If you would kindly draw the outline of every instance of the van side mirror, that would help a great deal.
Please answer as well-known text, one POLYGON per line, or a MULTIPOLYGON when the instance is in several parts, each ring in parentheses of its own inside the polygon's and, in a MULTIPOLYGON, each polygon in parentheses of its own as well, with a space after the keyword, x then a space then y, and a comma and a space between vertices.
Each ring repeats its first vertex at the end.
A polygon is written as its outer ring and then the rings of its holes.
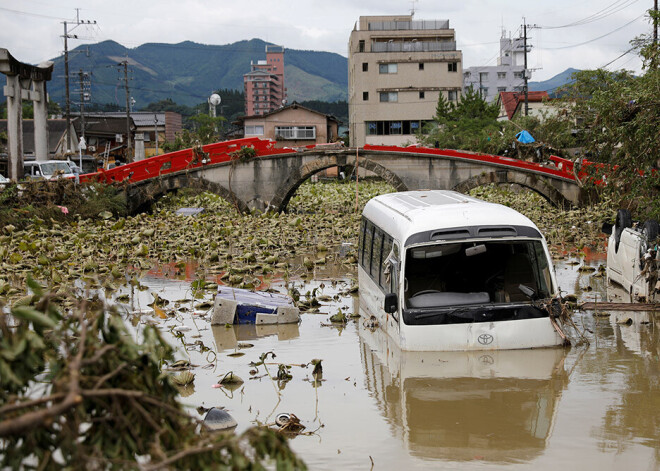
POLYGON ((397 293, 389 293, 385 295, 384 304, 384 311, 387 313, 391 314, 397 311, 398 303, 398 298, 396 294, 397 293))
POLYGON ((601 230, 604 234, 610 235, 612 234, 613 224, 606 222, 605 221, 602 225, 601 230))

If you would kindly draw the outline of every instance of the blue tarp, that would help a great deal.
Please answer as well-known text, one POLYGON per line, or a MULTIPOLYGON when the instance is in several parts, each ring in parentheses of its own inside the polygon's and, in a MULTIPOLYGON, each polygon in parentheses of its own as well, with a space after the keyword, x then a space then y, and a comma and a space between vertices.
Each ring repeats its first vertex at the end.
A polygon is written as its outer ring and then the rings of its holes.
POLYGON ((528 131, 524 130, 516 134, 516 137, 519 142, 524 143, 530 143, 535 142, 535 140, 528 131))

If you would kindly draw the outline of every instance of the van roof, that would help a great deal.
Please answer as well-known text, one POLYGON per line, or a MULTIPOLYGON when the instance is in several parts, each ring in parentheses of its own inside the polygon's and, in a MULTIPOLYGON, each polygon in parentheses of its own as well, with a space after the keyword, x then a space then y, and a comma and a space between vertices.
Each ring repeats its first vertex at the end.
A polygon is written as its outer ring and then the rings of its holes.
POLYGON ((386 194, 375 197, 366 204, 362 214, 374 223, 404 243, 410 235, 438 229, 483 226, 523 226, 538 229, 534 223, 522 214, 506 206, 488 202, 453 191, 445 190, 422 190, 386 194))

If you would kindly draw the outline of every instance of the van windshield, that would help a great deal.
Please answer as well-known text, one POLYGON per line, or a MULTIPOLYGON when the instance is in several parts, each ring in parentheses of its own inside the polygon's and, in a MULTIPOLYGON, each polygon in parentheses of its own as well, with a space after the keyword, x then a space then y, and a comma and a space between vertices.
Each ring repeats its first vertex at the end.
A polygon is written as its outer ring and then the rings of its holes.
POLYGON ((495 241, 474 241, 424 245, 407 248, 405 262, 404 300, 405 304, 404 319, 407 323, 424 324, 491 321, 536 317, 547 315, 531 305, 531 300, 544 299, 552 296, 552 286, 549 263, 540 240, 499 240, 495 241))
POLYGON ((66 162, 49 162, 40 164, 42 175, 46 175, 48 176, 58 174, 70 174, 71 170, 69 166, 66 162))

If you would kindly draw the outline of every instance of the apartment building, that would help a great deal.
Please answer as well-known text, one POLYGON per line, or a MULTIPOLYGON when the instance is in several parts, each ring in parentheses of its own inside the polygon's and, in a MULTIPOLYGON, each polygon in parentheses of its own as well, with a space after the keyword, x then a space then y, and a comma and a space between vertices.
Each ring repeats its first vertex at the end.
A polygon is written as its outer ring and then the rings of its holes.
POLYGON ((449 20, 414 20, 412 15, 396 16, 362 16, 350 35, 348 53, 349 81, 349 130, 351 146, 362 146, 368 144, 403 145, 416 142, 415 133, 428 121, 433 119, 440 93, 449 101, 458 101, 462 86, 462 52, 456 49, 455 31, 449 28, 449 20))
POLYGON ((287 98, 287 92, 284 81, 284 49, 282 46, 270 45, 266 45, 266 60, 251 61, 251 71, 244 75, 245 107, 245 112, 246 116, 261 115, 275 110, 285 105, 287 98))
MULTIPOLYGON (((524 92, 524 56, 525 52, 523 38, 515 38, 507 37, 504 30, 500 39, 500 51, 497 66, 478 66, 466 68, 463 73, 463 91, 472 86, 475 91, 479 91, 483 99, 489 102, 497 100, 501 92, 524 92)), ((532 75, 527 70, 529 79, 532 75)))

